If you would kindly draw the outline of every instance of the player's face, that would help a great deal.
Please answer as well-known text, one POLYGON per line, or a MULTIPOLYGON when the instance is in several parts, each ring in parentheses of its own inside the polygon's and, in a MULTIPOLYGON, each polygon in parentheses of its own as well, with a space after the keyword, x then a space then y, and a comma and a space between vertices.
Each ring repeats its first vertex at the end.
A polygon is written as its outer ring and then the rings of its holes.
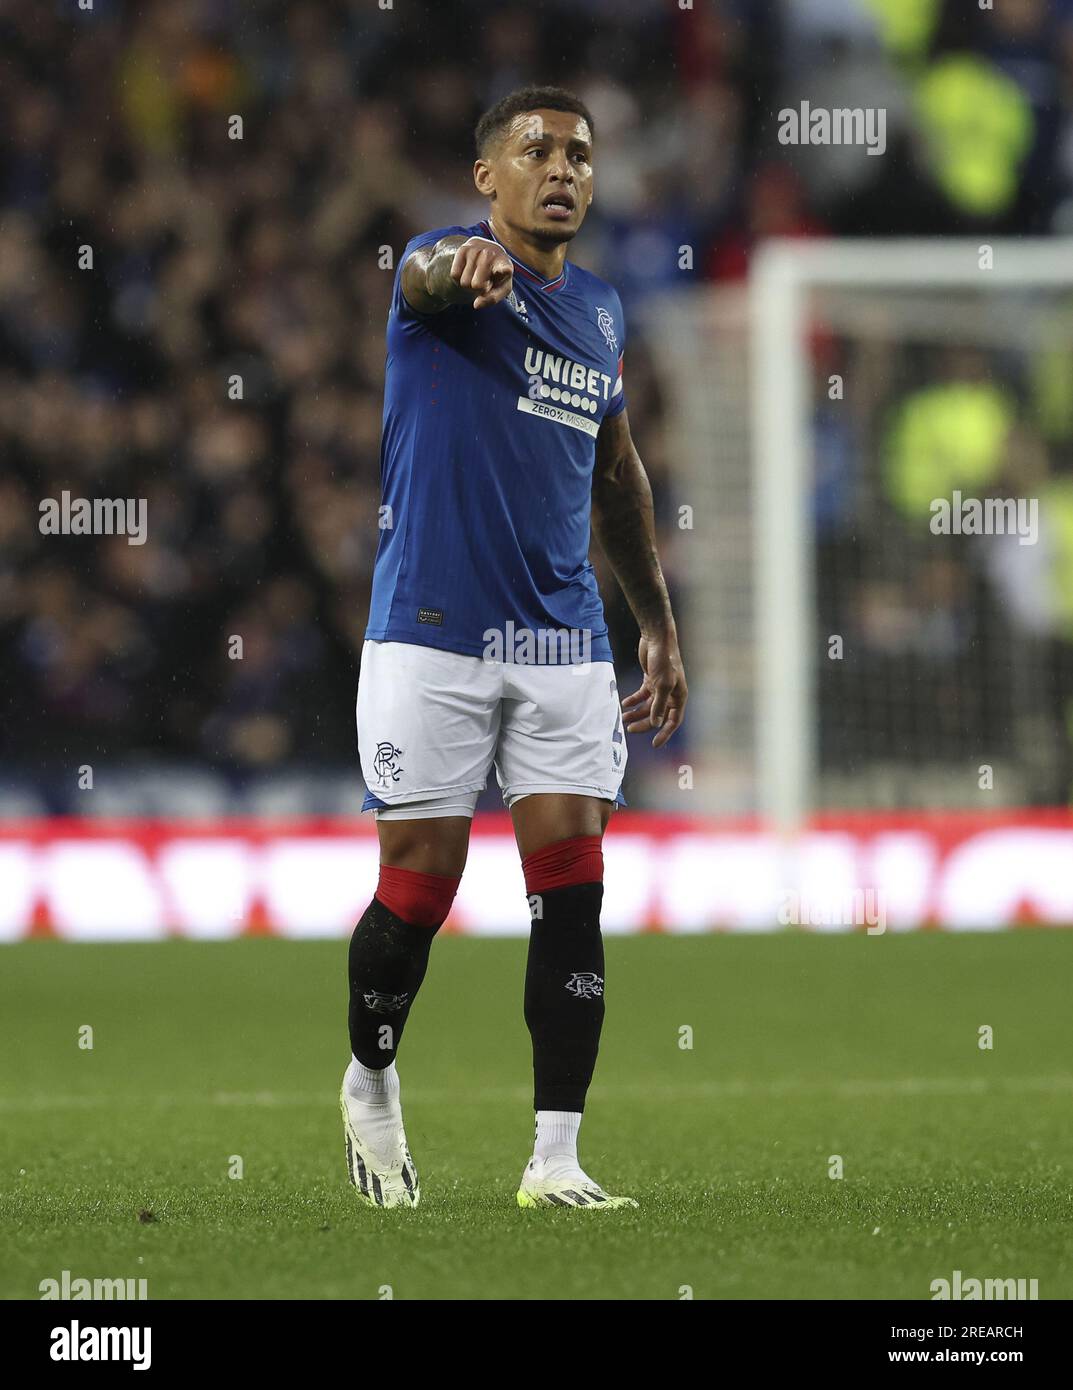
POLYGON ((550 110, 539 110, 516 116, 491 167, 498 216, 507 223, 551 244, 570 240, 580 228, 592 198, 592 139, 586 119, 573 113, 550 110))

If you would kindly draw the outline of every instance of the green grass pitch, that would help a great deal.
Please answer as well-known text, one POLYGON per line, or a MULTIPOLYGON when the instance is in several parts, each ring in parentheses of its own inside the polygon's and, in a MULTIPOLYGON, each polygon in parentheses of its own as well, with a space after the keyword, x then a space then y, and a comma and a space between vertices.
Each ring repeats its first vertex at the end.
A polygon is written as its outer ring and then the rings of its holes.
POLYGON ((636 1195, 640 1211, 519 1211, 514 1195, 532 1137, 528 1036, 521 1015, 524 941, 440 938, 399 1059, 409 1140, 422 1180, 419 1210, 381 1213, 357 1205, 346 1180, 336 1091, 345 1061, 345 942, 247 941, 83 946, 39 941, 0 948, 0 1166, 0 1295, 34 1299, 46 1277, 147 1278, 149 1298, 643 1299, 712 1298, 930 1298, 930 1280, 951 1275, 1038 1278, 1040 1299, 1073 1298, 1073 1010, 1070 1005, 1073 932, 1026 930, 996 934, 780 935, 608 938, 608 1019, 582 1137, 582 1163, 608 1190, 636 1195), (93 1050, 78 1048, 78 1029, 93 1026, 93 1050), (980 1049, 978 1029, 993 1028, 993 1049, 980 1049), (241 1156, 244 1176, 228 1177, 232 1155, 241 1156), (829 1177, 831 1156, 841 1156, 844 1177, 829 1177))

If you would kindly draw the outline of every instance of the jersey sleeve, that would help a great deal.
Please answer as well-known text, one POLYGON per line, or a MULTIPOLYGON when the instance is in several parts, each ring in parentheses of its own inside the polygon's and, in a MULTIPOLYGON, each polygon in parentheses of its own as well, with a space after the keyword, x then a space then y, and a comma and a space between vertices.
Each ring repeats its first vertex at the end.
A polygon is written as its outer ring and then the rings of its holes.
POLYGON ((432 314, 426 314, 413 308, 406 299, 402 291, 402 272, 408 258, 415 251, 426 246, 434 245, 442 238, 451 235, 471 236, 470 229, 462 226, 450 226, 418 234, 407 243, 399 262, 393 290, 392 311, 403 321, 426 323, 459 306, 452 306, 432 314))
POLYGON ((616 293, 615 300, 618 307, 618 314, 616 325, 619 349, 617 364, 617 375, 608 406, 604 414, 604 419, 615 417, 625 409, 626 403, 623 380, 624 349, 626 338, 626 323, 620 300, 616 293))

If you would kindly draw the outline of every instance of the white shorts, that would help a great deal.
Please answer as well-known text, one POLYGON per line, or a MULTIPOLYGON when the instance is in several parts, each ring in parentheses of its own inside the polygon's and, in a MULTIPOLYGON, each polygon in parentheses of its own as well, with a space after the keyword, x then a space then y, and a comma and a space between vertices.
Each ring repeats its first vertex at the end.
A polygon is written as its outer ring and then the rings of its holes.
POLYGON ((573 793, 621 803, 620 787, 628 758, 614 670, 609 661, 570 665, 531 665, 492 661, 415 644, 366 640, 363 646, 357 698, 357 726, 361 765, 368 791, 363 808, 392 819, 455 815, 471 815, 493 764, 506 806, 533 793, 573 793))

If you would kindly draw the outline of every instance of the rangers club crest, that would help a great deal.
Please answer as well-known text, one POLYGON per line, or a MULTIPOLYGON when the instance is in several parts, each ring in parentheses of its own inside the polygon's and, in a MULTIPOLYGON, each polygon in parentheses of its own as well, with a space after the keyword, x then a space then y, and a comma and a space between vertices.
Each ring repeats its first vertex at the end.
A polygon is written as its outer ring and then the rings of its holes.
POLYGON ((399 1013, 409 1000, 410 996, 408 992, 397 994, 369 990, 362 995, 366 1006, 373 1012, 384 1014, 399 1013))
POLYGON ((396 765, 396 759, 402 755, 402 750, 397 749, 390 741, 379 742, 373 759, 373 768, 380 785, 386 785, 389 778, 393 782, 397 782, 402 773, 402 769, 396 765))
POLYGON ((580 999, 590 999, 602 996, 604 991, 604 979, 593 972, 575 972, 565 986, 568 992, 580 999))
POLYGON ((618 351, 618 342, 614 327, 614 318, 608 310, 600 305, 596 307, 596 318, 597 324, 606 341, 609 348, 613 353, 618 351))

